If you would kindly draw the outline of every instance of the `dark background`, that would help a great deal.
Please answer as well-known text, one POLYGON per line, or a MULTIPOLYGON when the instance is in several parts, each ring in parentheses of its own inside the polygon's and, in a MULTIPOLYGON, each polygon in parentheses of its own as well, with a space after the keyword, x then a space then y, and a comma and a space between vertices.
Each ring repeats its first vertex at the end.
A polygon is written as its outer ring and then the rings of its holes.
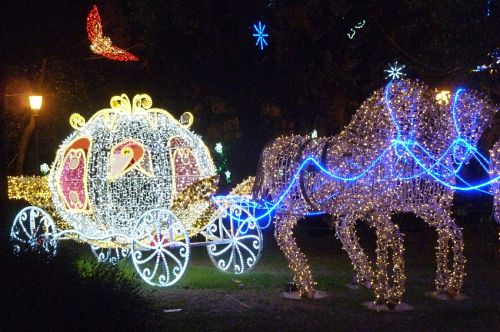
MULTIPOLYGON (((52 163, 58 144, 72 131, 67 121, 73 112, 78 112, 88 119, 96 111, 107 107, 112 96, 126 92, 130 97, 143 92, 152 95, 154 106, 167 109, 177 118, 187 110, 195 115, 194 131, 201 135, 213 153, 214 143, 220 141, 225 145, 231 170, 236 182, 255 173, 258 156, 265 142, 281 134, 306 134, 317 128, 319 135, 335 135, 346 125, 361 102, 386 82, 384 69, 396 60, 406 66, 407 77, 420 79, 433 87, 451 89, 461 86, 480 90, 498 103, 500 93, 498 63, 493 66, 494 71, 471 72, 476 66, 494 62, 487 54, 500 47, 499 2, 483 0, 399 1, 279 1, 225 1, 203 0, 187 1, 135 0, 79 1, 0 1, 0 66, 3 78, 4 156, 11 174, 20 136, 29 119, 28 94, 33 91, 44 93, 44 103, 38 126, 40 137, 40 162, 52 163), (140 62, 128 63, 109 60, 91 53, 85 27, 87 15, 94 3, 98 6, 106 35, 118 46, 128 50, 140 58, 140 62), (260 20, 266 25, 269 46, 262 51, 255 44, 252 26, 260 20), (350 40, 346 34, 362 19, 367 22, 350 40), (486 15, 489 2, 491 15, 486 15)), ((480 145, 486 153, 498 135, 498 129, 487 133, 480 145)), ((24 174, 36 173, 31 144, 26 158, 24 174)))
MULTIPOLYGON (((97 111, 108 107, 111 96, 126 93, 132 98, 136 93, 150 93, 155 107, 167 109, 177 118, 187 110, 195 115, 193 130, 201 135, 214 156, 213 145, 220 140, 226 148, 229 166, 236 182, 255 173, 259 153, 267 141, 281 134, 309 134, 316 128, 320 135, 335 135, 346 125, 362 101, 386 82, 384 69, 395 60, 406 66, 407 77, 419 79, 436 88, 450 90, 462 87, 480 90, 495 102, 500 103, 499 64, 492 65, 492 69, 477 73, 470 71, 479 65, 494 63, 488 53, 500 48, 499 0, 379 1, 368 0, 312 1, 257 0, 233 1, 195 0, 191 1, 133 0, 82 1, 0 0, 0 295, 2 328, 19 330, 69 330, 122 328, 136 331, 147 322, 173 330, 182 325, 205 324, 202 318, 217 292, 210 290, 185 321, 164 313, 164 308, 176 308, 178 304, 162 294, 161 309, 152 310, 144 303, 143 290, 103 264, 92 278, 84 278, 76 271, 74 261, 87 246, 68 245, 53 265, 32 257, 12 257, 7 237, 14 215, 25 203, 6 200, 6 174, 14 175, 16 154, 22 133, 30 118, 28 99, 30 93, 44 94, 44 105, 37 125, 40 139, 40 161, 50 164, 60 143, 72 130, 68 122, 69 116, 76 111, 87 119, 97 111), (128 50, 141 59, 136 64, 108 60, 92 53, 86 33, 86 18, 94 3, 98 6, 106 35, 118 46, 128 50), (269 46, 262 51, 256 46, 252 26, 260 20, 266 25, 269 46), (346 34, 362 19, 367 22, 350 40, 346 34), (488 3, 491 14, 486 16, 488 3)), ((498 324, 498 270, 498 232, 491 216, 491 195, 459 194, 455 196, 454 215, 459 225, 465 226, 466 255, 469 259, 465 289, 473 300, 464 304, 430 304, 411 294, 431 289, 434 265, 434 232, 406 217, 394 217, 407 237, 410 284, 408 295, 410 304, 415 303, 419 309, 409 316, 382 315, 382 323, 362 310, 359 316, 350 309, 360 307, 361 297, 346 305, 346 296, 331 301, 340 305, 340 310, 332 304, 325 306, 338 321, 328 327, 362 326, 383 329, 464 330, 496 330, 487 324, 498 324)), ((352 273, 346 255, 341 256, 340 242, 333 240, 330 219, 317 217, 298 225, 310 227, 303 233, 315 245, 333 244, 335 252, 312 246, 311 252, 327 254, 321 263, 345 259, 339 271, 347 276, 336 286, 341 290, 352 273)), ((238 322, 267 324, 281 307, 271 300, 259 315, 249 317, 246 313, 236 317, 234 328, 238 322)), ((498 114, 491 129, 484 134, 479 144, 485 155, 497 139, 500 128, 498 114)), ((309 311, 296 311, 282 317, 296 317, 296 321, 322 323, 306 302, 301 302, 309 311)), ((34 145, 30 142, 22 174, 39 173, 33 156, 34 145)), ((212 324, 230 324, 234 318, 223 311, 212 324)), ((273 259, 282 259, 276 247, 273 254, 266 254, 271 270, 275 267, 273 259)), ((272 230, 267 229, 267 241, 273 249, 272 230)), ((470 165, 464 171, 473 176, 477 167, 470 165)), ((269 289, 263 289, 267 296, 258 305, 269 302, 269 289)), ((219 307, 238 308, 232 301, 219 307)), ((193 302, 199 302, 198 293, 194 293, 193 302)))

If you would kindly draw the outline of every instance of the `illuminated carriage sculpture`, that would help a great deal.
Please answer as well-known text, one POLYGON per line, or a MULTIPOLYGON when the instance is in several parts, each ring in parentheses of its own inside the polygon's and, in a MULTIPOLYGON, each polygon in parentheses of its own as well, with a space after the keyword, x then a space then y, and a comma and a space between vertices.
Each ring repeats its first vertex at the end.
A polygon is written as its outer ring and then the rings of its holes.
MULTIPOLYGON (((193 120, 191 113, 184 113, 178 121, 165 110, 152 108, 152 99, 145 94, 135 96, 131 104, 126 95, 111 98, 111 108, 99 111, 88 121, 78 114, 71 115, 70 123, 75 130, 61 145, 48 177, 9 177, 9 197, 24 198, 33 205, 25 208, 16 216, 11 229, 14 251, 41 250, 55 255, 58 241, 72 239, 89 243, 98 260, 115 262, 130 255, 137 271, 148 284, 167 287, 178 281, 187 267, 191 246, 206 246, 211 259, 219 270, 236 273, 242 273, 252 268, 259 260, 262 249, 261 231, 254 219, 255 207, 242 195, 238 200, 213 197, 218 185, 215 170, 209 151, 199 136, 188 130, 193 120), (190 242, 190 236, 203 234, 207 241, 194 243, 190 242)), ((236 193, 249 193, 244 184, 234 189, 236 193)))

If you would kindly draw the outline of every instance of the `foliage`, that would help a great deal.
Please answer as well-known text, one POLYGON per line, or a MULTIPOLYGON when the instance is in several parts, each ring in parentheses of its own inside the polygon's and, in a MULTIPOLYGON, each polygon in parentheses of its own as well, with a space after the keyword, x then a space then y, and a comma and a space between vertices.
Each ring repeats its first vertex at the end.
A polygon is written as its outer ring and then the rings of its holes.
POLYGON ((196 117, 193 129, 204 136, 210 146, 219 139, 239 145, 240 149, 231 153, 230 165, 234 165, 235 180, 253 172, 255 161, 265 142, 278 135, 287 133, 308 134, 315 127, 321 135, 335 134, 348 123, 353 112, 370 92, 383 84, 385 65, 396 60, 405 65, 409 78, 420 78, 430 85, 454 88, 461 85, 479 89, 498 101, 500 94, 499 74, 473 73, 471 69, 487 61, 487 53, 498 47, 499 2, 492 2, 492 16, 485 16, 486 0, 402 1, 351 1, 347 0, 275 1, 268 0, 228 2, 212 1, 111 0, 100 6, 103 23, 115 43, 137 54, 142 60, 138 63, 119 63, 96 57, 90 52, 83 23, 91 5, 84 0, 47 5, 38 2, 5 5, 5 42, 11 47, 0 49, 0 56, 8 68, 14 67, 27 78, 34 81, 39 77, 42 60, 47 59, 44 85, 50 93, 51 105, 42 129, 46 136, 41 142, 41 160, 48 162, 54 157, 52 150, 68 132, 67 117, 76 111, 87 117, 105 105, 110 96, 124 92, 131 94, 147 92, 154 97, 156 103, 179 115, 189 109, 196 117), (253 25, 258 19, 264 23, 269 32, 269 46, 262 52, 256 47, 252 32, 253 25), (347 37, 348 30, 361 19, 367 22, 352 40, 347 37), (264 110, 270 107, 280 110, 271 120, 264 110))
POLYGON ((4 249, 1 262, 0 287, 3 305, 0 314, 3 329, 38 330, 103 330, 113 328, 129 330, 147 328, 153 313, 147 300, 142 295, 139 282, 115 266, 93 263, 80 263, 77 267, 70 258, 62 256, 52 260, 37 254, 26 254, 15 257, 4 249), (80 272, 85 266, 85 273, 80 272))

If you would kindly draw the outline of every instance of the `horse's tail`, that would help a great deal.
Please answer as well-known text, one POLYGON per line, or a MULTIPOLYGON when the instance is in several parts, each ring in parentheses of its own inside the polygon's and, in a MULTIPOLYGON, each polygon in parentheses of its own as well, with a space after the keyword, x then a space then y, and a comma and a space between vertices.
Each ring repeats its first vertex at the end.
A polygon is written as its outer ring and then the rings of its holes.
POLYGON ((257 167, 256 174, 252 190, 253 199, 257 201, 262 200, 260 199, 265 199, 269 191, 269 185, 268 181, 269 173, 266 166, 267 166, 269 161, 267 156, 269 152, 269 149, 273 142, 271 141, 266 144, 260 155, 257 167))
POLYGON ((294 168, 302 146, 307 139, 306 137, 298 135, 284 136, 275 139, 266 144, 261 154, 259 161, 254 184, 252 191, 253 197, 256 201, 263 200, 272 201, 281 191, 284 187, 288 186, 290 181, 292 180, 294 168))

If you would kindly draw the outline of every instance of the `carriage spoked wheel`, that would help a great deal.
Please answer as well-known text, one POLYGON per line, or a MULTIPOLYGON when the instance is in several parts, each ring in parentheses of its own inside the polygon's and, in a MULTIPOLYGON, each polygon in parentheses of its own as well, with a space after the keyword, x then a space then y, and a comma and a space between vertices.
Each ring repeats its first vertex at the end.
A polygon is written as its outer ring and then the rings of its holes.
POLYGON ((50 215, 43 209, 34 206, 30 206, 21 210, 16 216, 12 225, 10 234, 14 253, 19 254, 24 252, 33 251, 46 254, 53 257, 56 253, 57 245, 57 230, 54 222, 50 215))
POLYGON ((186 268, 189 259, 190 247, 189 235, 185 227, 173 213, 167 209, 160 208, 150 210, 143 214, 139 220, 134 235, 135 237, 132 244, 132 259, 137 271, 144 281, 151 285, 155 286, 166 287, 172 285, 180 279, 186 268))
POLYGON ((239 274, 249 271, 256 265, 260 258, 263 245, 263 240, 261 231, 256 221, 251 213, 246 209, 236 204, 231 204, 228 206, 219 208, 212 221, 207 227, 205 232, 208 241, 213 241, 207 247, 208 254, 214 265, 221 271, 230 273, 239 274))
POLYGON ((99 263, 108 263, 114 265, 126 258, 130 255, 131 249, 129 248, 105 248, 97 246, 91 245, 91 250, 94 255, 99 263))

